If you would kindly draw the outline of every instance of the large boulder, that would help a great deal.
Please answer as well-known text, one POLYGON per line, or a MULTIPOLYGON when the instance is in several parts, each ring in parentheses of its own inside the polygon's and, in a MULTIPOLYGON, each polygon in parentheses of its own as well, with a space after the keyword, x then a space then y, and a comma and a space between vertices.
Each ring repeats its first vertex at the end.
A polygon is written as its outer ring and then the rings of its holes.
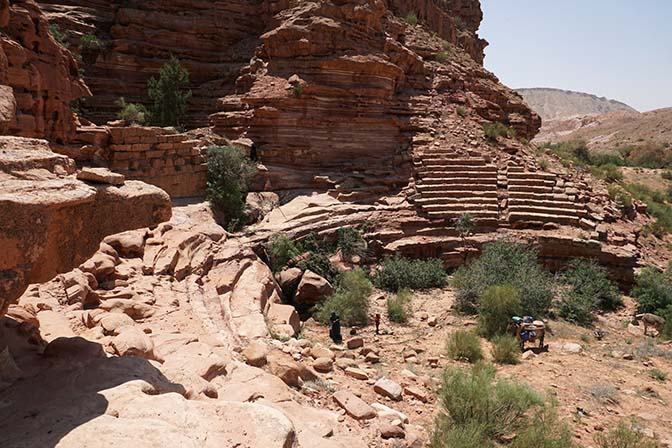
POLYGON ((290 325, 293 331, 292 336, 296 335, 301 329, 301 324, 299 316, 294 307, 291 305, 276 303, 271 303, 267 314, 267 318, 270 323, 274 325, 290 325))
POLYGON ((309 270, 305 271, 297 288, 294 298, 294 303, 298 306, 302 307, 311 306, 317 304, 320 300, 329 295, 333 292, 333 287, 327 280, 315 273, 309 270))

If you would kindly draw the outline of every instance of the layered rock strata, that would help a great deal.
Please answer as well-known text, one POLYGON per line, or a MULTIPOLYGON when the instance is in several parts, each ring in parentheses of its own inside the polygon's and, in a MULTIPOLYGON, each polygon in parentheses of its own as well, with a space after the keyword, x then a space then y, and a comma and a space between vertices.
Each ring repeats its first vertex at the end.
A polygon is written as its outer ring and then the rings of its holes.
MULTIPOLYGON (((5 85, 11 88, 15 112, 12 119, 0 118, 0 129, 15 135, 30 137, 46 138, 56 141, 64 142, 73 136, 76 128, 75 120, 69 102, 90 95, 88 88, 80 77, 77 64, 71 53, 58 43, 49 32, 49 22, 34 0, 24 0, 11 2, 4 0, 0 2, 0 86, 5 85)), ((10 91, 0 90, 0 96, 10 97, 10 91)))
POLYGON ((171 218, 171 207, 168 195, 158 188, 136 181, 128 181, 118 186, 101 183, 85 183, 75 178, 76 168, 72 159, 52 152, 46 141, 13 137, 0 137, 0 245, 3 249, 0 258, 0 310, 4 311, 10 302, 19 296, 28 284, 46 281, 78 264, 94 253, 103 237, 123 230, 155 225, 171 218))

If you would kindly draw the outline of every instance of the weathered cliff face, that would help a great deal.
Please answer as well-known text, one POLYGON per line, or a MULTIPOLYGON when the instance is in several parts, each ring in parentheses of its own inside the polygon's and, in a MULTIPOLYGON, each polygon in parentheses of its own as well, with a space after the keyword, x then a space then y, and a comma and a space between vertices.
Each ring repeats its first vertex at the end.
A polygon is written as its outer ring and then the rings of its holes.
POLYGON ((104 43, 105 47, 94 61, 83 61, 85 81, 94 94, 83 106, 86 117, 100 123, 115 118, 118 108, 114 103, 121 97, 132 102, 148 102, 146 83, 172 55, 178 57, 190 73, 193 96, 190 106, 190 119, 186 121, 190 126, 207 125, 209 114, 215 111, 216 99, 234 92, 239 69, 250 61, 257 37, 262 34, 269 8, 281 8, 286 1, 270 3, 245 0, 232 0, 224 2, 172 0, 150 1, 102 1, 76 0, 72 1, 49 0, 40 2, 52 22, 58 23, 73 48, 78 47, 81 35, 93 33, 104 43))
POLYGON ((0 85, 12 87, 11 96, 8 88, 0 92, 0 97, 5 97, 6 110, 14 104, 15 113, 11 119, 0 119, 0 130, 21 136, 47 138, 56 141, 66 141, 73 135, 76 128, 74 117, 69 105, 70 101, 89 95, 87 87, 79 77, 78 67, 70 52, 57 43, 50 34, 46 17, 34 0, 12 1, 2 0, 0 4, 0 85))
POLYGON ((107 235, 130 229, 156 225, 169 219, 171 215, 169 196, 159 188, 131 180, 116 186, 103 183, 86 183, 76 179, 74 161, 64 156, 53 153, 46 141, 13 137, 0 137, 0 278, 0 315, 4 314, 8 305, 22 293, 29 284, 46 281, 61 272, 65 272, 88 258, 96 251, 101 240, 107 235))

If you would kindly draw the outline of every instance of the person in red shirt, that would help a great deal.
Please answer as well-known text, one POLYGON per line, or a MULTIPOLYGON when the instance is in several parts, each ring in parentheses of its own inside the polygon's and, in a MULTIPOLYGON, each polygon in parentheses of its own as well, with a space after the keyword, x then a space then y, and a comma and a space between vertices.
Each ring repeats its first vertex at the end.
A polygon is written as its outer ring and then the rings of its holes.
POLYGON ((380 313, 376 313, 375 316, 374 320, 376 329, 375 328, 375 332, 378 336, 379 332, 379 328, 381 319, 381 317, 380 313))

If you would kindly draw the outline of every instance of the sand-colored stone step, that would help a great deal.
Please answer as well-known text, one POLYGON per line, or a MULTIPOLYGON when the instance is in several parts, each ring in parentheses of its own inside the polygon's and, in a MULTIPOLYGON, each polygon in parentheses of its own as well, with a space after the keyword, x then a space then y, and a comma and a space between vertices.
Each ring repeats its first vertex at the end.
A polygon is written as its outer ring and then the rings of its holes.
POLYGON ((509 207, 537 207, 559 209, 568 210, 572 210, 583 213, 584 208, 579 204, 574 203, 576 202, 564 201, 541 201, 534 199, 511 199, 510 197, 508 203, 509 207))
POLYGON ((544 207, 529 205, 517 205, 509 204, 508 208, 510 212, 534 213, 547 214, 569 216, 579 217, 577 216, 583 212, 576 209, 566 209, 558 207, 544 207))
POLYGON ((450 177, 453 178, 457 177, 464 178, 487 178, 495 180, 497 179, 496 172, 479 171, 471 170, 450 171, 442 170, 425 170, 421 172, 423 178, 446 178, 450 177))
POLYGON ((509 191, 508 197, 512 200, 526 200, 524 199, 547 201, 568 201, 569 196, 565 194, 551 193, 537 193, 531 192, 509 191))
POLYGON ((462 202, 464 203, 441 203, 437 204, 423 205, 422 209, 429 212, 442 211, 452 211, 460 213, 464 213, 473 210, 498 212, 499 208, 497 203, 462 202))
POLYGON ((508 186, 547 186, 554 187, 556 184, 555 180, 531 179, 514 179, 508 178, 508 186))
POLYGON ((580 221, 579 217, 542 213, 518 212, 510 212, 508 218, 510 222, 520 222, 518 221, 536 222, 553 223, 569 225, 578 225, 580 221))
POLYGON ((450 197, 442 196, 440 197, 433 197, 417 199, 415 202, 420 205, 425 206, 440 204, 477 204, 498 205, 498 201, 497 197, 479 197, 475 196, 459 197, 450 197))
POLYGON ((487 199, 498 198, 498 193, 495 189, 487 190, 460 190, 442 189, 440 190, 423 190, 421 194, 423 198, 442 198, 451 199, 462 198, 477 197, 487 199))
POLYGON ((471 185, 475 184, 488 185, 495 185, 495 180, 487 177, 483 177, 476 179, 470 179, 462 177, 429 177, 427 178, 420 179, 420 185, 471 185))
POLYGON ((484 166, 489 163, 484 159, 472 158, 464 158, 456 157, 452 154, 437 152, 428 152, 430 153, 425 153, 421 156, 422 160, 433 161, 440 161, 446 165, 454 165, 477 166, 484 166))
POLYGON ((426 160, 423 162, 423 166, 428 167, 436 167, 437 169, 441 169, 453 171, 467 171, 471 170, 475 171, 479 171, 498 172, 498 168, 493 165, 481 165, 459 164, 452 163, 453 161, 449 160, 445 160, 439 159, 435 160, 426 160))
POLYGON ((540 193, 545 194, 554 193, 554 187, 545 185, 509 185, 508 187, 509 193, 523 192, 530 193, 540 193))
POLYGON ((542 172, 511 171, 507 171, 506 175, 512 178, 530 178, 541 179, 556 180, 558 176, 552 173, 542 172))
POLYGON ((496 222, 499 220, 499 213, 497 212, 485 210, 471 209, 473 210, 455 211, 430 211, 426 213, 430 219, 456 219, 468 213, 475 219, 481 220, 486 219, 490 219, 496 222))
POLYGON ((456 191, 454 192, 465 191, 477 192, 488 191, 497 191, 496 184, 488 182, 473 182, 469 184, 462 182, 450 182, 450 180, 445 180, 449 182, 430 182, 418 184, 416 188, 423 194, 428 191, 442 191, 449 192, 456 191))

